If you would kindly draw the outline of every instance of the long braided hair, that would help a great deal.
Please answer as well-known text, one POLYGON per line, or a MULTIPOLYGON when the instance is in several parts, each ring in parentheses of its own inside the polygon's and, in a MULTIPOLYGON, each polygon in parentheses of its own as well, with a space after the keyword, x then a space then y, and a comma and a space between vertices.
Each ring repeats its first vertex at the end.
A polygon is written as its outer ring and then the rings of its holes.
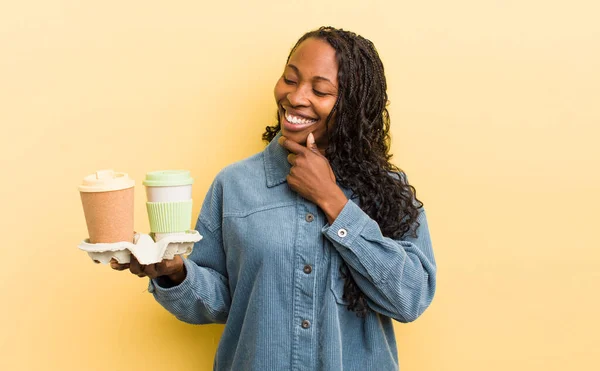
MULTIPOLYGON (((325 155, 328 159, 340 185, 351 190, 359 199, 361 209, 377 222, 384 236, 397 239, 410 233, 416 237, 416 231, 419 226, 418 215, 423 203, 416 198, 416 189, 408 183, 404 172, 390 162, 389 145, 390 139, 389 132, 390 118, 386 106, 388 101, 387 88, 383 65, 372 42, 354 33, 331 27, 321 27, 302 36, 291 50, 287 61, 300 44, 308 38, 318 38, 326 41, 335 49, 338 66, 338 98, 326 121, 326 126, 329 139, 325 155), (338 116, 329 128, 329 122, 334 113, 338 116)), ((365 316, 369 310, 365 296, 355 282, 346 264, 342 263, 340 267, 341 274, 345 281, 343 298, 348 301, 348 309, 357 313, 361 317, 365 316)), ((267 127, 262 137, 264 141, 269 142, 274 138, 281 128, 278 114, 277 125, 267 127)))

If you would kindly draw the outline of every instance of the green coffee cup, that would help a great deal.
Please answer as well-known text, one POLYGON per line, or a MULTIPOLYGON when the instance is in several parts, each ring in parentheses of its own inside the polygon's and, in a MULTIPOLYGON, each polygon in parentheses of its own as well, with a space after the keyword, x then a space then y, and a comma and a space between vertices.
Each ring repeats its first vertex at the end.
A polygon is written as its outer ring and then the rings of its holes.
POLYGON ((191 229, 192 211, 192 189, 193 179, 188 170, 164 170, 162 171, 155 171, 147 173, 143 183, 146 187, 147 199, 148 199, 147 206, 151 232, 156 234, 175 233, 181 233, 191 229))

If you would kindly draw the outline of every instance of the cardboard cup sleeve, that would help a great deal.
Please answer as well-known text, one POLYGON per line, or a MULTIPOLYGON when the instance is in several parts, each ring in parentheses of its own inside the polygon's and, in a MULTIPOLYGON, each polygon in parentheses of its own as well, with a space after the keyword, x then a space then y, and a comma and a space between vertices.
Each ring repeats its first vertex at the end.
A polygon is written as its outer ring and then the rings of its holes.
POLYGON ((133 212, 134 210, 134 187, 130 188, 106 192, 80 192, 91 243, 114 243, 124 241, 133 242, 134 220, 133 212))

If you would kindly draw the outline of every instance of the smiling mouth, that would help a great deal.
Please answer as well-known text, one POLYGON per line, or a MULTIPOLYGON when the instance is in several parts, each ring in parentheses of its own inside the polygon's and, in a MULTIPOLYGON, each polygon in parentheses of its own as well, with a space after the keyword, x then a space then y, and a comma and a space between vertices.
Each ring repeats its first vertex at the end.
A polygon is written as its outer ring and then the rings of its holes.
POLYGON ((313 119, 309 119, 304 117, 292 115, 290 114, 284 109, 283 113, 286 120, 290 123, 296 125, 308 125, 316 123, 319 120, 313 119))

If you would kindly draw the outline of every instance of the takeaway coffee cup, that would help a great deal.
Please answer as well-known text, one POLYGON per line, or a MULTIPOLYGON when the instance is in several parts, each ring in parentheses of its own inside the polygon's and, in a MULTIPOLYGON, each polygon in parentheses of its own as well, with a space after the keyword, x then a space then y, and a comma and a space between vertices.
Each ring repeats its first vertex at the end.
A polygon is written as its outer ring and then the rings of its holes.
POLYGON ((143 183, 146 187, 147 199, 147 208, 150 224, 150 228, 156 241, 165 236, 165 234, 185 232, 190 229, 192 217, 192 187, 193 181, 188 170, 161 170, 147 173, 143 183))
POLYGON ((86 176, 79 188, 89 236, 90 243, 113 243, 125 241, 133 243, 134 235, 134 188, 135 182, 125 173, 116 172, 112 170, 100 170, 93 174, 86 176))

